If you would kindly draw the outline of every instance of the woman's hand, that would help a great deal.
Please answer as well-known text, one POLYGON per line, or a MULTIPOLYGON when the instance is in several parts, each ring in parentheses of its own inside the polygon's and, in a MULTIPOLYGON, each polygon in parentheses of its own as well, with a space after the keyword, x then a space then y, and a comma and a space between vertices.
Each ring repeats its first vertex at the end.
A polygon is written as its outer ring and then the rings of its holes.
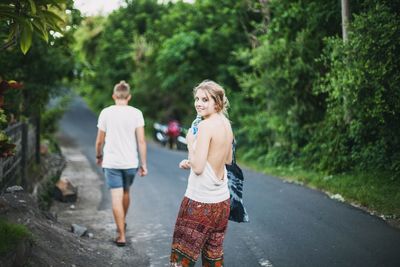
POLYGON ((179 168, 184 169, 189 169, 191 168, 190 163, 191 162, 187 159, 182 160, 179 164, 179 168))

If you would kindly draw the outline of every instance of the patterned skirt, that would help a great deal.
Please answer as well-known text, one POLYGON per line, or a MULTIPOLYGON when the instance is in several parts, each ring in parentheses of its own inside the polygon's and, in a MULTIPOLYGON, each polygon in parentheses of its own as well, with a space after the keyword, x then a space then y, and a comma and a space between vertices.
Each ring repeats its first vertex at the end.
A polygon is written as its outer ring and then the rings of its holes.
POLYGON ((183 198, 177 219, 173 236, 172 248, 170 260, 170 266, 185 267, 190 266, 194 266, 201 252, 203 266, 223 266, 223 242, 228 223, 230 207, 230 199, 217 203, 201 203, 185 197, 183 198))

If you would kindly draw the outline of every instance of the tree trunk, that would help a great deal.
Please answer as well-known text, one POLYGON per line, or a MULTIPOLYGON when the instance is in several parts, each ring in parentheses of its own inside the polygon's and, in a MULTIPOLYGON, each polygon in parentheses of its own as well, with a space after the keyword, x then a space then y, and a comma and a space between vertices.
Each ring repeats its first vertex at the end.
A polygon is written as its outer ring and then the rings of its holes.
POLYGON ((343 40, 345 43, 348 39, 348 35, 349 17, 349 1, 347 0, 341 0, 342 12, 342 32, 343 40))

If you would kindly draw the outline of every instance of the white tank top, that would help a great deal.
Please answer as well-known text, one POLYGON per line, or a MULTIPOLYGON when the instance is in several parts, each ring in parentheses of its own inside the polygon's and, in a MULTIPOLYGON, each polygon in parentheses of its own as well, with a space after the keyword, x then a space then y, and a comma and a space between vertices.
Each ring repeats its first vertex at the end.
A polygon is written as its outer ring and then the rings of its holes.
POLYGON ((191 169, 189 177, 186 191, 185 196, 195 201, 203 203, 218 203, 226 200, 230 198, 230 192, 229 194, 228 184, 227 171, 224 166, 224 176, 222 180, 217 177, 215 173, 210 164, 207 161, 205 168, 202 174, 196 175, 191 169))

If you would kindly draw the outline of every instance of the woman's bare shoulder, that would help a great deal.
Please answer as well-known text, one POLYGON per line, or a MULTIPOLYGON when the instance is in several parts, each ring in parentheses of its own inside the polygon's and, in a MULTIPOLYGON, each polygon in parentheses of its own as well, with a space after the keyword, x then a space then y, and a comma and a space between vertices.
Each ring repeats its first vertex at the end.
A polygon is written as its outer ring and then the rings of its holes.
POLYGON ((224 115, 223 120, 225 124, 225 126, 226 124, 231 132, 232 130, 232 126, 230 120, 226 117, 224 115))
POLYGON ((213 125, 212 121, 208 120, 202 120, 198 125, 199 130, 208 130, 212 128, 213 126, 213 125))
POLYGON ((216 128, 223 127, 223 123, 224 124, 229 127, 229 130, 232 130, 230 121, 225 117, 224 117, 222 122, 220 119, 209 119, 203 120, 198 124, 199 129, 205 130, 209 130, 214 131, 216 128))

